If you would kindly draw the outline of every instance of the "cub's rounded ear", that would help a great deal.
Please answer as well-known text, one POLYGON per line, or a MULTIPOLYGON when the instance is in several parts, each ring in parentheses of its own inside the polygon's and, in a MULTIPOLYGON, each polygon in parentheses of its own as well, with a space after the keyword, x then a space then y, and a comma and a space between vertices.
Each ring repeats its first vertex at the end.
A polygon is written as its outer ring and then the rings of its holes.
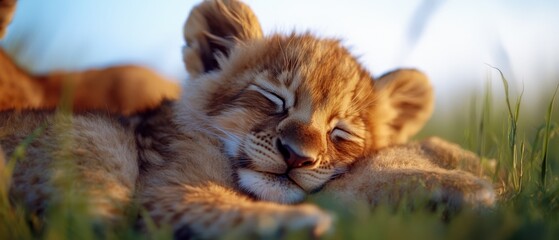
POLYGON ((229 52, 236 44, 253 39, 257 39, 262 37, 262 32, 261 27, 256 17, 250 8, 246 5, 236 0, 207 0, 193 8, 184 26, 183 32, 186 44, 183 50, 183 60, 187 70, 192 77, 196 77, 200 74, 219 68, 218 59, 221 56, 227 57, 229 52))
POLYGON ((388 73, 380 77, 375 83, 375 91, 377 98, 377 112, 374 114, 381 119, 379 124, 381 135, 384 139, 385 145, 404 143, 421 129, 430 117, 433 111, 434 103, 434 96, 433 89, 426 75, 419 71, 408 69, 400 69, 388 73))

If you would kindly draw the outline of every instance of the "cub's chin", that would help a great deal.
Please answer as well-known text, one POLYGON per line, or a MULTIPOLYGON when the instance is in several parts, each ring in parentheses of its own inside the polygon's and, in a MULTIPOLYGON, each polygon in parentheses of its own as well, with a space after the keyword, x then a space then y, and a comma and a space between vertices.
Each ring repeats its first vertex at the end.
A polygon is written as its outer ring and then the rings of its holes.
POLYGON ((243 190, 261 200, 269 201, 286 204, 291 204, 303 201, 306 195, 305 191, 285 175, 281 175, 256 171, 245 168, 239 168, 237 171, 239 185, 243 190))

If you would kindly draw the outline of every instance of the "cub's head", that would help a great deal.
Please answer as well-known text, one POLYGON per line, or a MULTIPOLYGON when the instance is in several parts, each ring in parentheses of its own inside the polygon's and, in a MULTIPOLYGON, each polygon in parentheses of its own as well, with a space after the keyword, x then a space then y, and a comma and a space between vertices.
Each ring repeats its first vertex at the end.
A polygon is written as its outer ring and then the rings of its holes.
POLYGON ((263 37, 258 21, 249 8, 239 1, 206 1, 194 8, 185 25, 186 46, 184 50, 184 60, 191 77, 185 90, 183 102, 188 105, 190 115, 196 115, 205 125, 198 128, 205 128, 220 139, 223 144, 223 150, 230 158, 234 167, 239 187, 259 199, 285 203, 300 202, 306 194, 319 190, 326 182, 345 171, 358 158, 390 144, 402 143, 419 130, 431 114, 433 101, 432 90, 425 76, 416 70, 400 70, 389 73, 375 81, 351 54, 337 40, 318 38, 310 34, 279 34, 263 37))

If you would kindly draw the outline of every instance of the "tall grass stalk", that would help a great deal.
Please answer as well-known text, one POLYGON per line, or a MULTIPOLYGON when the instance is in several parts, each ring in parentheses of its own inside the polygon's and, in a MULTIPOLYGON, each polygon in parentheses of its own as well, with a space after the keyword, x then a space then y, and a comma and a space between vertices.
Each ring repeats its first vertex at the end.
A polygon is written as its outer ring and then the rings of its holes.
POLYGON ((522 177, 524 176, 521 165, 524 161, 523 159, 524 155, 519 153, 517 139, 517 135, 518 121, 520 114, 520 107, 524 90, 520 94, 515 103, 514 110, 511 104, 509 90, 509 86, 508 81, 501 70, 495 67, 488 65, 490 67, 498 71, 500 75, 501 80, 503 84, 505 95, 506 107, 508 111, 508 115, 509 123, 507 131, 508 135, 508 148, 509 153, 512 158, 512 170, 511 174, 512 178, 512 184, 514 189, 517 194, 522 190, 522 177))
POLYGON ((491 122, 492 104, 491 106, 492 100, 492 90, 490 82, 487 82, 483 102, 480 120, 479 121, 479 130, 478 143, 479 141, 478 150, 478 155, 482 158, 482 162, 486 160, 487 153, 486 148, 486 141, 488 133, 487 129, 489 126, 487 125, 491 122))
POLYGON ((548 149, 549 141, 551 130, 551 121, 553 109, 553 107, 556 95, 559 88, 559 84, 557 84, 553 95, 548 107, 546 114, 545 133, 544 137, 543 150, 543 154, 541 166, 541 176, 540 180, 542 189, 544 191, 546 191, 546 176, 548 169, 548 149))

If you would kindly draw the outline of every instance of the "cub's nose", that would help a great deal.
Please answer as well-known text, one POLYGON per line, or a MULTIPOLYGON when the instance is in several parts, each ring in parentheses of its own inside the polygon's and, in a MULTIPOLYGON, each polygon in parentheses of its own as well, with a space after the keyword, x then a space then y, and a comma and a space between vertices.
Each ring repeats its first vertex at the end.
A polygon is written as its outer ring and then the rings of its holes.
POLYGON ((287 144, 283 144, 278 138, 277 145, 277 147, 284 159, 290 169, 297 168, 312 166, 316 161, 315 159, 307 156, 304 156, 296 152, 292 147, 287 144))

